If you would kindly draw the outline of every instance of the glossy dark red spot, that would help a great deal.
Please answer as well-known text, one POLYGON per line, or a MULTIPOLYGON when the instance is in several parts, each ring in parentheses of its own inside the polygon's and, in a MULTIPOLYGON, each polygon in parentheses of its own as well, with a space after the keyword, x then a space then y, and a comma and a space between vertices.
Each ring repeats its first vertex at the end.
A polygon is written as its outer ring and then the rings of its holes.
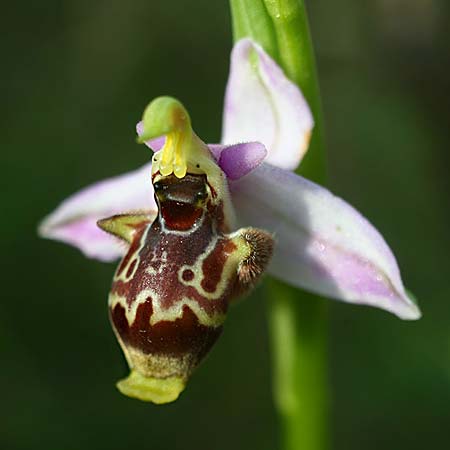
POLYGON ((165 201, 161 203, 161 213, 167 228, 178 231, 186 231, 193 227, 196 221, 202 216, 203 210, 192 205, 175 201, 165 201))
POLYGON ((189 269, 185 269, 182 274, 182 278, 183 280, 188 282, 193 280, 194 278, 194 273, 193 271, 189 269))

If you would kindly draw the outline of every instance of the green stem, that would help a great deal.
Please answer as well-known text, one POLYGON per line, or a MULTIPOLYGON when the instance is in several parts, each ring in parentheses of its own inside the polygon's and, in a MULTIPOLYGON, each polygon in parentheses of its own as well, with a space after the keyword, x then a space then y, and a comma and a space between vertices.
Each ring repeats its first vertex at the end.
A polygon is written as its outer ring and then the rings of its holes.
POLYGON ((273 386, 275 403, 280 419, 283 447, 287 450, 325 450, 328 446, 327 412, 328 408, 327 373, 326 351, 327 345, 327 308, 323 299, 296 289, 275 280, 271 280, 269 286, 271 298, 269 302, 269 321, 273 366, 273 386))
MULTIPOLYGON (((269 329, 272 348, 274 397, 281 424, 283 446, 284 450, 325 450, 328 446, 327 322, 327 309, 324 300, 317 296, 289 286, 275 280, 269 280, 269 329)), ((258 42, 280 65, 290 79, 300 87, 311 108, 315 121, 315 126, 309 149, 297 173, 318 182, 324 183, 326 168, 320 96, 314 56, 305 7, 303 0, 230 0, 233 20, 234 40, 247 36, 258 42)))
POLYGON ((269 15, 273 24, 277 41, 277 47, 279 55, 279 62, 288 77, 300 87, 312 111, 315 122, 314 130, 309 149, 304 158, 298 172, 303 175, 317 182, 324 182, 326 170, 324 140, 320 94, 314 54, 305 7, 303 0, 264 0, 269 15))
POLYGON ((250 37, 259 43, 272 58, 278 59, 278 51, 277 47, 274 27, 265 7, 263 0, 230 0, 232 12, 233 30, 233 34, 234 42, 244 37, 250 37))

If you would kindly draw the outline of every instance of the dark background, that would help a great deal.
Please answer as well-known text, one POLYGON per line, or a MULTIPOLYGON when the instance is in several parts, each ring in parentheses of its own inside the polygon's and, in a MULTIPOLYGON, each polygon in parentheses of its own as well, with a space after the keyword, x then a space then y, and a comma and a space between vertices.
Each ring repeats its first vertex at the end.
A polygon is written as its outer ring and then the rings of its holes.
MULTIPOLYGON (((128 372, 107 320, 106 298, 114 267, 84 258, 76 249, 36 237, 37 222, 69 194, 96 180, 136 168, 150 158, 149 152, 134 143, 134 126, 149 99, 166 93, 180 98, 190 110, 197 133, 211 143, 220 138, 221 112, 231 41, 230 22, 227 1, 70 0, 2 2, 1 25, 1 202, 2 300, 0 306, 0 450, 203 449, 274 449, 277 444, 277 428, 271 397, 269 360, 263 288, 231 311, 223 337, 177 403, 161 408, 122 397, 113 384, 128 372)), ((405 283, 419 298, 424 316, 419 322, 406 323, 382 311, 331 302, 330 380, 334 393, 331 423, 336 450, 445 448, 450 443, 450 270, 449 152, 450 42, 448 35, 449 2, 445 0, 309 1, 312 31, 317 55, 327 130, 330 180, 331 189, 357 207, 380 229, 398 257, 405 283)))

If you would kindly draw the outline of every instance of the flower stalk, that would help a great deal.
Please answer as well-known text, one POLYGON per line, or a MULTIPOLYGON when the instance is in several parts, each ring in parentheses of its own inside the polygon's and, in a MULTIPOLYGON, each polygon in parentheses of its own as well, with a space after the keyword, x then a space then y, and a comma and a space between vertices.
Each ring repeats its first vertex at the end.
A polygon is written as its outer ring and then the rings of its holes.
MULTIPOLYGON (((272 352, 274 401, 279 415, 283 450, 325 450, 328 446, 327 418, 328 414, 327 346, 327 308, 324 299, 275 280, 269 280, 269 328, 272 352)), ((315 120, 315 125, 309 149, 297 173, 323 184, 326 170, 320 95, 313 50, 305 7, 303 0, 231 0, 234 41, 246 36, 256 40, 280 64, 287 76, 299 86, 310 106, 315 120)))

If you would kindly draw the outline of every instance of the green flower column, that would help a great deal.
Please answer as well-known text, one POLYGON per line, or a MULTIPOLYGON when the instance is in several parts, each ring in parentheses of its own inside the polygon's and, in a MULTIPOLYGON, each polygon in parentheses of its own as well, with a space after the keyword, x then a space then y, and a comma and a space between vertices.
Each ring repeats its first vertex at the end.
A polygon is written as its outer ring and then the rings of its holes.
MULTIPOLYGON (((328 446, 328 391, 327 368, 327 312, 324 300, 317 296, 289 286, 275 280, 270 280, 269 323, 272 350, 274 397, 282 432, 284 450, 325 450, 328 446)), ((299 86, 308 102, 314 117, 315 125, 309 149, 297 173, 324 185, 325 171, 325 156, 319 88, 311 39, 303 0, 230 0, 232 13, 234 41, 247 36, 259 43, 281 66, 289 78, 299 86)))

